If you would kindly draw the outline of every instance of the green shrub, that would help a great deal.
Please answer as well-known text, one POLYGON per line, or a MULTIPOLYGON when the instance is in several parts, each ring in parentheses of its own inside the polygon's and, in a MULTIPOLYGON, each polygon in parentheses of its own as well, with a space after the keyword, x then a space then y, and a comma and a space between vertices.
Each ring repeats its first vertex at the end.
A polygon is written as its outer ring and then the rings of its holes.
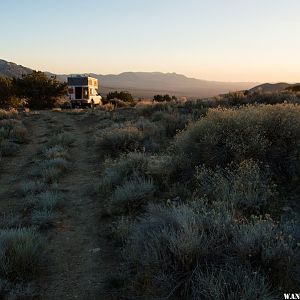
POLYGON ((39 234, 35 230, 24 228, 14 229, 0 230, 0 273, 2 277, 11 280, 16 280, 20 281, 32 279, 37 273, 40 267, 43 246, 43 242, 39 234))

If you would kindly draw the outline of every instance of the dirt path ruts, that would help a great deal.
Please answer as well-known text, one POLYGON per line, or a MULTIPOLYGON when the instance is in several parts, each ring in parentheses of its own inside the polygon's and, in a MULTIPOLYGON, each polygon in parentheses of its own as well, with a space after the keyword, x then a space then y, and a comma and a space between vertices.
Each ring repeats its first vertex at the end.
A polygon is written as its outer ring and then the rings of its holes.
POLYGON ((60 123, 70 132, 74 135, 76 140, 71 150, 72 164, 72 170, 60 181, 60 186, 64 191, 65 203, 61 217, 61 223, 51 230, 48 242, 48 255, 50 259, 48 267, 48 274, 45 279, 44 285, 45 289, 42 299, 81 299, 85 300, 94 299, 103 299, 100 295, 105 275, 110 271, 107 263, 109 254, 109 250, 103 237, 99 225, 100 216, 99 209, 99 201, 96 196, 91 194, 90 190, 95 181, 99 172, 97 168, 97 160, 92 147, 87 147, 86 142, 87 135, 86 128, 78 119, 79 116, 75 116, 61 113, 58 118, 60 123))

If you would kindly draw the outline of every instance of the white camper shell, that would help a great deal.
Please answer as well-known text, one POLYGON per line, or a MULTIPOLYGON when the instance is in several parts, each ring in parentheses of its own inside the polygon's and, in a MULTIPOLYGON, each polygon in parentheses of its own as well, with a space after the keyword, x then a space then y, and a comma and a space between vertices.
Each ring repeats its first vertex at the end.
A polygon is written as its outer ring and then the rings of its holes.
POLYGON ((68 94, 71 104, 73 108, 80 107, 92 107, 95 105, 102 105, 102 97, 98 93, 98 80, 95 78, 87 76, 77 76, 75 77, 68 77, 67 81, 68 83, 68 94))

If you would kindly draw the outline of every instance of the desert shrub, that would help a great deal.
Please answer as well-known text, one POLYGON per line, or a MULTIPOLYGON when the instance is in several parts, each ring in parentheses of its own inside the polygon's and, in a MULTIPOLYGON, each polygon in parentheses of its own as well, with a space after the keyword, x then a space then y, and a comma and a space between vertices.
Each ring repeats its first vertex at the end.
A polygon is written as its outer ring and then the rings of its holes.
POLYGON ((20 143, 21 143, 25 142, 27 135, 27 131, 21 121, 14 119, 2 119, 4 120, 0 120, 0 137, 3 139, 8 139, 16 141, 20 143))
POLYGON ((282 103, 300 103, 300 97, 295 93, 287 91, 283 92, 276 92, 272 93, 268 92, 262 93, 264 92, 253 92, 248 94, 247 97, 247 102, 250 103, 273 104, 271 105, 282 103))
POLYGON ((152 155, 142 152, 130 152, 130 153, 121 155, 120 157, 114 160, 106 160, 103 166, 103 170, 98 187, 98 190, 102 197, 109 197, 114 190, 125 182, 137 177, 146 178, 152 180, 157 189, 163 192, 168 189, 169 182, 174 181, 177 173, 177 165, 172 156, 165 154, 152 155))
POLYGON ((279 224, 270 219, 254 218, 249 221, 238 217, 234 211, 229 211, 222 205, 210 206, 198 200, 190 203, 167 207, 163 205, 150 205, 146 213, 129 227, 129 235, 123 255, 125 272, 128 276, 124 283, 128 297, 155 298, 159 297, 177 299, 211 299, 211 296, 216 296, 220 299, 240 299, 241 295, 246 299, 252 299, 255 294, 258 299, 274 299, 279 288, 286 289, 294 288, 298 285, 299 277, 295 276, 295 271, 299 266, 298 256, 300 251, 297 242, 297 226, 293 223, 285 223, 279 224))
POLYGON ((148 162, 148 158, 145 153, 137 152, 129 152, 131 153, 121 155, 119 158, 113 161, 108 159, 104 164, 104 172, 102 173, 98 189, 103 195, 108 195, 112 190, 125 181, 130 179, 134 175, 140 175, 145 174, 147 168, 148 162))
POLYGON ((58 134, 51 137, 49 141, 47 142, 47 146, 50 147, 58 146, 65 147, 65 148, 69 147, 73 144, 75 140, 74 136, 71 136, 73 135, 68 133, 62 132, 58 134))
POLYGON ((47 183, 53 183, 58 182, 60 178, 63 173, 62 170, 56 167, 49 167, 47 168, 41 169, 41 175, 43 180, 47 183))
POLYGON ((14 214, 11 212, 7 213, 1 213, 0 218, 0 229, 7 229, 19 227, 22 225, 22 221, 21 216, 17 214, 14 214))
POLYGON ((112 157, 117 157, 121 154, 125 152, 129 152, 137 150, 143 150, 143 134, 136 127, 128 126, 130 127, 119 128, 115 127, 110 130, 104 129, 98 132, 95 143, 97 148, 101 155, 112 157))
POLYGON ((218 168, 214 171, 203 166, 196 169, 196 179, 197 193, 199 197, 207 198, 210 201, 218 201, 226 204, 230 207, 237 208, 248 214, 255 213, 259 213, 262 209, 266 209, 274 194, 274 189, 268 177, 255 162, 250 160, 241 162, 237 167, 230 166, 224 169, 218 168))
POLYGON ((149 102, 143 101, 145 102, 140 102, 135 106, 137 111, 139 115, 146 116, 150 116, 154 113, 158 111, 171 111, 174 105, 174 103, 162 102, 153 102, 147 101, 149 102))
POLYGON ((128 237, 130 225, 132 221, 128 216, 122 216, 117 219, 117 220, 112 222, 110 228, 110 235, 109 233, 110 238, 112 238, 117 245, 123 245, 125 241, 128 237))
POLYGON ((69 158, 69 155, 66 149, 63 147, 59 145, 58 145, 48 148, 45 149, 43 155, 44 153, 45 158, 48 159, 62 158, 67 159, 69 158))
POLYGON ((18 283, 11 282, 7 280, 3 279, 0 279, 0 295, 1 299, 13 300, 24 299, 32 299, 38 297, 38 294, 37 287, 30 282, 28 283, 24 283, 22 282, 18 283))
POLYGON ((15 156, 18 151, 20 147, 19 145, 13 142, 11 142, 8 140, 1 140, 0 143, 0 152, 2 156, 15 156))
POLYGON ((32 224, 37 226, 41 229, 46 229, 51 226, 52 226, 54 221, 57 219, 57 214, 51 209, 47 208, 43 208, 40 210, 34 210, 32 213, 31 218, 31 222, 32 224))
POLYGON ((14 156, 18 151, 20 147, 18 144, 26 142, 27 138, 27 131, 21 121, 17 120, 14 112, 0 112, 0 156, 14 156))
POLYGON ((140 177, 136 177, 131 179, 130 179, 119 186, 114 190, 110 198, 110 205, 113 212, 125 214, 133 214, 140 210, 151 198, 155 190, 155 187, 152 180, 140 177))
POLYGON ((17 119, 18 117, 18 111, 14 109, 8 110, 6 110, 0 109, 0 120, 7 119, 17 119))
POLYGON ((63 172, 67 171, 69 169, 69 165, 68 161, 64 158, 60 157, 55 157, 57 158, 54 158, 42 161, 39 165, 39 168, 43 169, 52 168, 56 168, 63 172))
POLYGON ((22 195, 25 196, 30 195, 34 195, 40 193, 46 189, 47 188, 44 182, 37 180, 39 181, 27 180, 29 181, 24 181, 24 182, 20 184, 19 190, 22 195))
POLYGON ((59 206, 60 204, 61 206, 62 196, 59 192, 55 191, 48 190, 39 194, 37 197, 38 198, 37 201, 39 207, 44 210, 53 210, 59 206))
POLYGON ((185 114, 172 113, 168 113, 160 111, 158 111, 153 114, 151 118, 155 122, 159 122, 163 131, 165 136, 168 137, 173 137, 175 134, 184 129, 187 124, 189 119, 189 115, 185 114))
POLYGON ((124 251, 124 260, 127 262, 129 270, 135 270, 133 276, 128 284, 130 288, 131 296, 158 297, 176 296, 180 298, 188 299, 188 295, 185 291, 189 290, 189 279, 197 265, 206 265, 220 260, 222 256, 230 235, 230 215, 221 214, 204 214, 201 216, 194 212, 192 208, 187 206, 172 207, 156 206, 149 206, 148 212, 141 220, 132 225, 127 245, 124 251))
POLYGON ((0 230, 0 271, 1 277, 11 280, 18 280, 20 281, 32 279, 37 273, 39 269, 41 260, 43 244, 41 237, 37 232, 31 229, 22 228, 18 229, 0 230))
POLYGON ((222 300, 233 299, 237 300, 240 299, 250 300, 252 299, 273 300, 277 298, 271 290, 270 286, 265 277, 249 270, 249 268, 243 267, 236 264, 232 264, 228 263, 226 266, 203 271, 198 269, 193 273, 191 280, 191 294, 190 299, 196 300, 197 299, 218 299, 222 300))
POLYGON ((186 163, 190 163, 191 166, 203 164, 213 168, 219 165, 224 167, 229 163, 233 161, 238 163, 246 159, 252 159, 261 161, 268 165, 278 180, 296 179, 300 172, 299 157, 300 119, 300 107, 296 105, 286 104, 272 106, 268 105, 254 106, 248 106, 236 110, 230 109, 213 109, 208 112, 207 116, 189 126, 187 130, 177 136, 176 147, 178 152, 184 154, 187 158, 186 163))
POLYGON ((254 267, 257 266, 266 272, 267 272, 273 283, 277 286, 284 286, 287 288, 295 288, 300 283, 300 277, 296 270, 299 268, 299 262, 298 258, 300 253, 297 243, 297 239, 299 238, 299 226, 293 220, 286 222, 275 222, 271 219, 262 220, 255 217, 253 220, 245 224, 240 224, 235 232, 233 242, 233 252, 243 261, 248 260, 254 267), (293 277, 290 276, 294 273, 293 277))
POLYGON ((68 162, 65 158, 60 157, 56 157, 56 158, 45 160, 39 163, 33 171, 33 174, 36 176, 42 177, 45 182, 50 183, 57 182, 63 174, 69 170, 70 166, 68 162))

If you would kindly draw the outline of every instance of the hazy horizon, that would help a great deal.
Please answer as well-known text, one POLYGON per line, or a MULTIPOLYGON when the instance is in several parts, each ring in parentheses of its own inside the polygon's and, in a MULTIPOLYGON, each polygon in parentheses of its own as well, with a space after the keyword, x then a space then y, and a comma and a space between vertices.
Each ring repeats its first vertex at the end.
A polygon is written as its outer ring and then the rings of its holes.
POLYGON ((88 2, 65 0, 26 1, 12 0, 1 4, 3 15, 0 20, 0 31, 2 39, 0 50, 0 58, 35 69, 61 74, 78 73, 117 74, 124 72, 152 72, 175 73, 198 79, 229 82, 300 82, 300 61, 298 57, 300 52, 300 21, 299 17, 300 1, 294 0, 267 0, 263 1, 253 0, 237 1, 213 0, 209 2, 192 0, 183 1, 173 0, 158 1, 116 0, 112 2, 92 0, 88 2))

